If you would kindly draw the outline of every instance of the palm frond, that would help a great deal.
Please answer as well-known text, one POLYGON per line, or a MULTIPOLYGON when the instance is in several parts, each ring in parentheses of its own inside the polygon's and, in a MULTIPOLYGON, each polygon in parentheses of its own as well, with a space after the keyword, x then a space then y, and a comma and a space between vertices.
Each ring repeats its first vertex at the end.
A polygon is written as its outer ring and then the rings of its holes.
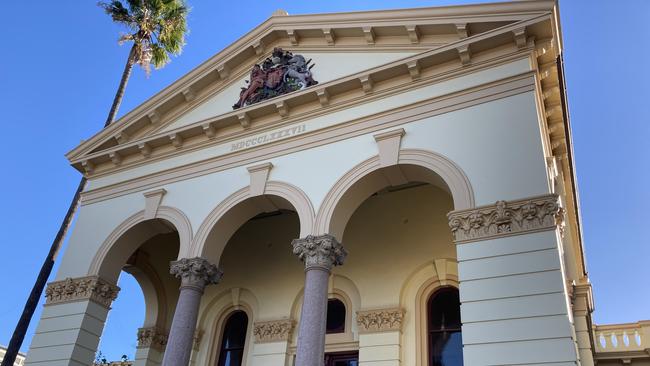
POLYGON ((134 42, 134 53, 132 62, 141 66, 148 75, 152 64, 157 70, 170 62, 170 55, 179 55, 185 43, 185 37, 188 32, 186 20, 189 10, 183 0, 112 0, 108 2, 102 2, 98 3, 114 21, 122 24, 129 28, 131 33, 121 35, 118 41, 121 45, 125 42, 134 42))

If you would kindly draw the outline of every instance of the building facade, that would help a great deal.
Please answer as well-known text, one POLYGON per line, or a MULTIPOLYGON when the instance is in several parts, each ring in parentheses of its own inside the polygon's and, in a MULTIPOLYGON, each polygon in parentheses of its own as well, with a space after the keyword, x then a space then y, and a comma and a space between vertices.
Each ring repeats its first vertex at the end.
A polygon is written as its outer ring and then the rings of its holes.
POLYGON ((648 366, 649 323, 597 326, 592 321, 593 302, 585 265, 562 65, 562 39, 556 2, 539 0, 495 4, 297 16, 278 11, 264 23, 66 155, 88 179, 76 223, 55 281, 48 285, 46 304, 27 358, 27 365, 91 365, 112 302, 119 294, 117 279, 123 270, 136 278, 145 294, 146 318, 137 333, 139 345, 134 365, 307 366, 332 365, 584 365, 626 363, 648 366))
MULTIPOLYGON (((14 363, 14 366, 24 366, 25 364, 25 355, 19 352, 14 363)), ((2 346, 0 346, 0 362, 3 360, 6 353, 6 347, 2 346)))

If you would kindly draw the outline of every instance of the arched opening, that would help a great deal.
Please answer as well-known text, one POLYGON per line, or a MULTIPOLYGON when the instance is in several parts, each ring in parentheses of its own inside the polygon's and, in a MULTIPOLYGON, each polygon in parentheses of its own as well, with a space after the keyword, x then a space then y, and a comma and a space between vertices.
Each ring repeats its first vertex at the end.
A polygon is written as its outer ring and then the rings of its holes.
POLYGON ((239 310, 231 313, 228 317, 224 325, 221 340, 221 344, 219 350, 219 358, 216 366, 241 366, 243 360, 246 340, 246 336, 248 328, 248 315, 243 311, 239 310))
POLYGON ((443 287, 431 295, 427 302, 427 308, 428 366, 462 366, 463 363, 459 293, 455 287, 443 287))
MULTIPOLYGON (((454 210, 454 190, 448 186, 446 180, 432 170, 417 164, 400 164, 386 168, 369 168, 367 172, 352 179, 344 177, 335 187, 325 200, 326 207, 319 213, 318 225, 325 223, 326 231, 339 238, 349 253, 345 264, 334 269, 334 273, 350 278, 364 295, 363 302, 364 309, 391 310, 413 308, 417 300, 416 296, 402 298, 403 287, 409 280, 415 268, 432 267, 439 274, 424 280, 444 280, 443 276, 452 276, 447 271, 446 262, 454 263, 457 257, 456 250, 448 224, 447 213, 454 210), (330 211, 329 219, 322 218, 328 207, 330 211), (333 196, 339 197, 334 202, 327 202, 333 196)), ((414 314, 406 314, 400 327, 410 333, 399 332, 393 339, 395 344, 387 345, 380 351, 392 355, 387 357, 404 358, 399 349, 405 343, 401 340, 408 338, 410 347, 416 347, 414 340, 421 338, 416 333, 414 314)), ((416 364, 413 351, 405 352, 410 358, 407 363, 416 364)), ((375 326, 376 332, 400 329, 387 327, 375 326)), ((426 329, 426 317, 422 317, 423 325, 426 329)), ((416 362, 420 366, 425 366, 427 362, 416 362)))
POLYGON ((178 280, 169 275, 169 262, 177 259, 180 248, 180 240, 179 233, 171 222, 163 219, 153 219, 138 222, 122 232, 112 243, 107 243, 103 258, 98 258, 96 265, 97 271, 100 277, 118 284, 122 289, 113 304, 103 331, 98 349, 107 361, 120 360, 124 355, 136 365, 142 365, 157 361, 162 358, 178 295, 178 280))
MULTIPOLYGON (((219 285, 206 288, 204 299, 224 298, 226 302, 220 305, 236 310, 247 309, 248 327, 242 349, 242 365, 250 362, 254 345, 253 323, 257 321, 280 321, 290 319, 293 300, 304 284, 304 272, 291 250, 291 241, 299 237, 301 228, 301 216, 288 200, 282 197, 271 195, 246 198, 234 204, 217 218, 208 234, 202 250, 203 256, 219 266, 224 275, 219 285), (243 292, 257 299, 255 303, 250 303, 244 299, 243 292)), ((209 340, 210 351, 206 353, 205 362, 197 358, 197 362, 221 366, 229 350, 223 348, 223 340, 220 333, 202 337, 209 340)), ((216 309, 206 308, 207 313, 216 309)), ((233 361, 241 362, 232 356, 233 361)), ((205 331, 212 332, 210 327, 205 331)), ((222 331, 217 327, 216 332, 222 331)))

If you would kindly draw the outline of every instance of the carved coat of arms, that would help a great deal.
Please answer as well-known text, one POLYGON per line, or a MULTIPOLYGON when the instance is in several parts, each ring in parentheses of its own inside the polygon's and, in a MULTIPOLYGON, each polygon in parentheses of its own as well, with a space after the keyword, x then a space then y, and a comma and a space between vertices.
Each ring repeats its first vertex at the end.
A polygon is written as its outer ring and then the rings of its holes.
POLYGON ((311 69, 314 65, 311 60, 307 60, 301 55, 285 51, 281 48, 274 48, 271 57, 265 59, 263 63, 254 65, 250 75, 250 80, 247 80, 248 86, 241 88, 240 97, 238 101, 233 106, 233 110, 246 106, 290 92, 303 89, 309 86, 319 83, 313 79, 311 69))

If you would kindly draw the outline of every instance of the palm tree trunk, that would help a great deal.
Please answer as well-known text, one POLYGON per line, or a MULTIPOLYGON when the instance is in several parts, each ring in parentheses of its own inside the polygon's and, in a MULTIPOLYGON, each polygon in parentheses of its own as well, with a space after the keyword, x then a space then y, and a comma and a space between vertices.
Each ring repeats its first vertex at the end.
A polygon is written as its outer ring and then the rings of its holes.
MULTIPOLYGON (((84 190, 87 179, 82 177, 68 209, 42 266, 35 283, 25 305, 21 316, 17 324, 9 344, 1 366, 13 366, 17 355, 24 340, 25 335, 54 265, 57 254, 61 248, 66 234, 79 203, 81 192, 84 190)), ((135 58, 135 46, 133 46, 130 51, 113 103, 104 127, 107 127, 114 119, 123 98, 125 89, 133 67, 135 58)))
POLYGON ((130 77, 131 72, 134 64, 136 47, 135 42, 130 51, 119 85, 106 121, 104 127, 106 127, 113 122, 117 113, 123 98, 126 86, 130 77))

